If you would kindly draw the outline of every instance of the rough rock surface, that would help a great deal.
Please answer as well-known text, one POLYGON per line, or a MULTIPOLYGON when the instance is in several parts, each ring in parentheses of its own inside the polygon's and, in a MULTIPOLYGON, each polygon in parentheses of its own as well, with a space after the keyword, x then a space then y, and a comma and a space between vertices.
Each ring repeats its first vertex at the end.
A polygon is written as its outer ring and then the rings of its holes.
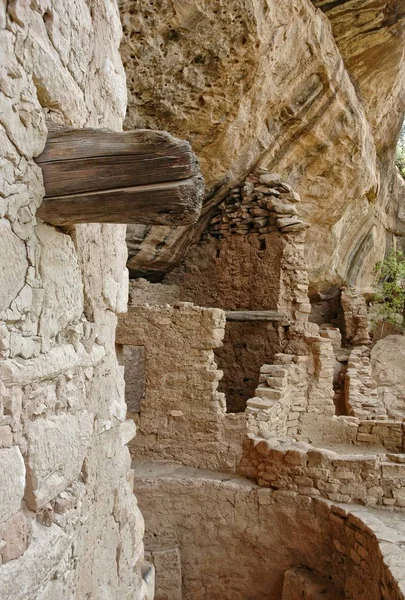
MULTIPOLYGON (((349 600, 379 600, 384 597, 394 600, 401 600, 404 587, 401 547, 405 538, 403 522, 394 515, 351 505, 335 506, 322 500, 300 496, 296 492, 262 489, 236 476, 187 468, 168 463, 141 463, 135 466, 135 488, 145 519, 147 530, 145 546, 161 560, 166 554, 166 569, 157 580, 156 600, 166 600, 165 592, 170 585, 175 600, 243 600, 260 598, 294 600, 304 598, 303 589, 295 589, 295 594, 282 596, 284 573, 292 567, 305 566, 316 574, 326 576, 339 590, 338 598, 349 600), (179 575, 183 582, 182 595, 176 594, 179 575)), ((330 600, 337 600, 336 596, 319 595, 330 600)))
POLYGON ((121 128, 126 106, 125 77, 119 53, 121 30, 117 4, 108 0, 42 0, 31 2, 15 0, 0 3, 0 422, 0 598, 20 600, 124 599, 144 600, 149 592, 141 574, 143 522, 132 491, 128 442, 134 435, 134 428, 125 423, 122 368, 117 364, 115 349, 116 314, 126 308, 128 285, 126 267, 125 226, 83 225, 68 233, 39 223, 34 215, 43 197, 42 172, 33 160, 44 148, 47 133, 46 117, 73 126, 121 128))
POLYGON ((405 99, 404 7, 400 0, 375 0, 336 2, 300 0, 244 0, 211 2, 199 0, 148 3, 141 5, 134 0, 120 0, 125 38, 121 50, 127 74, 129 101, 126 127, 152 127, 165 129, 190 140, 200 160, 209 191, 199 224, 191 228, 135 228, 130 236, 131 258, 129 265, 133 271, 155 276, 163 274, 183 256, 189 245, 199 239, 211 216, 215 205, 258 164, 279 173, 299 191, 303 200, 303 217, 311 223, 307 256, 313 288, 324 292, 345 281, 365 288, 371 284, 373 267, 395 235, 404 235, 403 185, 398 181, 393 161, 396 138, 402 123, 405 99))
POLYGON ((379 397, 386 409, 389 416, 400 420, 405 418, 405 337, 398 335, 389 335, 376 343, 371 352, 371 361, 373 377, 376 382, 379 397))

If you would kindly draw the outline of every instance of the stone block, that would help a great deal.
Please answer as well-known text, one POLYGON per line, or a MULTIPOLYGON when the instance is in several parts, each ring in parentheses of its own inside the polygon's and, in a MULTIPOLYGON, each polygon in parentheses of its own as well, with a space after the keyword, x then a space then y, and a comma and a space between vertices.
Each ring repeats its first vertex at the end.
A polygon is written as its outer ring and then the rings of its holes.
POLYGON ((281 399, 283 395, 283 392, 266 387, 263 387, 259 386, 255 391, 256 396, 258 397, 276 401, 281 399))
POLYGON ((270 376, 265 378, 265 381, 269 387, 276 387, 280 388, 285 386, 287 382, 287 378, 285 377, 280 377, 270 376))
POLYGON ((182 594, 181 558, 179 548, 175 547, 171 548, 163 548, 151 550, 147 555, 150 561, 154 564, 155 570, 155 600, 162 600, 170 598, 170 600, 182 600, 182 594))
POLYGON ((97 344, 93 345, 91 352, 87 352, 83 345, 79 344, 75 349, 70 343, 65 345, 53 348, 48 352, 37 357, 24 361, 17 359, 10 359, 0 362, 0 377, 6 386, 14 386, 12 385, 24 386, 36 381, 54 378, 70 369, 80 366, 84 368, 95 366, 101 362, 105 355, 105 351, 104 347, 97 344))
POLYGON ((13 437, 11 427, 10 425, 3 425, 1 426, 0 427, 0 448, 9 448, 12 446, 13 442, 13 437))
POLYGON ((0 552, 3 564, 11 560, 14 560, 22 556, 28 547, 30 542, 31 532, 31 524, 22 511, 20 511, 8 519, 4 526, 3 539, 5 543, 4 548, 0 552))
POLYGON ((17 600, 27 600, 31 598, 37 598, 40 591, 51 578, 71 542, 71 538, 65 534, 61 528, 55 525, 49 528, 39 525, 34 522, 32 524, 32 540, 28 548, 18 560, 12 560, 1 566, 1 598, 17 600))
POLYGON ((0 449, 0 523, 6 521, 12 516, 20 510, 24 493, 25 481, 25 468, 24 461, 19 448, 15 446, 8 449, 0 449))
POLYGON ((285 378, 287 376, 288 372, 288 368, 285 368, 279 365, 270 365, 264 364, 266 365, 262 365, 260 369, 260 373, 275 377, 285 378))
POLYGON ((20 291, 23 287, 28 266, 26 251, 24 242, 13 233, 10 223, 7 219, 0 219, 0 279, 1 283, 0 290, 0 311, 4 311, 8 309, 11 303, 17 296, 20 291))
POLYGON ((382 474, 384 478, 396 480, 397 479, 405 481, 405 464, 398 463, 396 464, 386 462, 382 464, 382 474))
MULTIPOLYGON (((299 466, 306 467, 308 458, 307 459, 307 454, 308 453, 297 450, 289 450, 286 452, 285 459, 285 464, 295 465, 299 466)), ((312 481, 311 484, 312 486, 312 481)))
POLYGON ((39 239, 41 248, 40 263, 40 268, 43 284, 46 290, 43 307, 40 318, 40 335, 52 337, 67 326, 70 322, 81 317, 83 310, 83 288, 81 274, 76 251, 71 237, 46 224, 41 224, 36 227, 36 232, 39 239))
POLYGON ((27 483, 25 499, 30 509, 37 510, 54 498, 79 476, 93 429, 93 416, 89 413, 85 411, 74 415, 68 414, 36 420, 30 424, 27 433, 28 450, 27 455, 27 483))

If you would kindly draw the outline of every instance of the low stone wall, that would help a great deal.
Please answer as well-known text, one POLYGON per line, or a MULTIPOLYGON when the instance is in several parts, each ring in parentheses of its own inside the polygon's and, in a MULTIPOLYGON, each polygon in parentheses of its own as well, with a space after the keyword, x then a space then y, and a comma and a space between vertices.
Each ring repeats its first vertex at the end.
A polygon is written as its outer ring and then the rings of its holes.
POLYGON ((405 507, 405 464, 392 462, 384 453, 355 454, 316 448, 306 443, 292 440, 266 440, 252 437, 244 443, 244 454, 238 470, 240 474, 253 479, 261 486, 275 489, 295 491, 302 495, 319 496, 337 502, 354 503, 373 506, 379 505, 388 506, 405 507))
MULTIPOLYGON (((146 523, 145 543, 156 563, 156 600, 204 600, 281 598, 286 573, 297 567, 305 567, 318 576, 327 578, 333 585, 340 600, 403 600, 405 589, 403 571, 405 533, 403 524, 397 525, 394 515, 361 507, 337 506, 325 500, 300 495, 293 491, 276 491, 260 487, 240 477, 164 464, 135 464, 134 488, 146 523), (166 566, 164 573, 158 571, 163 561, 166 566), (182 579, 182 590, 177 583, 182 579)), ((290 600, 296 600, 301 590, 296 589, 290 600)))
POLYGON ((390 335, 378 341, 373 347, 371 351, 371 362, 372 374, 377 386, 378 394, 381 403, 385 408, 390 418, 401 420, 405 419, 405 372, 404 368, 405 360, 405 336, 401 335, 390 335))
POLYGON ((405 452, 405 423, 398 421, 389 421, 368 420, 359 422, 357 431, 356 440, 356 445, 369 445, 380 446, 392 452, 401 453, 405 452))

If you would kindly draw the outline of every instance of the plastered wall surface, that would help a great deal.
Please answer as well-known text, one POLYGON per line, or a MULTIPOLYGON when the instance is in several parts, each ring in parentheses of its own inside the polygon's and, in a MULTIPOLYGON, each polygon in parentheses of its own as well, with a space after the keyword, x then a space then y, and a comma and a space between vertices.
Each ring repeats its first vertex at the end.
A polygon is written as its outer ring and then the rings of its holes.
POLYGON ((146 598, 147 590, 141 576, 143 521, 132 492, 129 454, 126 444, 134 435, 134 426, 126 421, 122 368, 118 366, 115 353, 116 314, 126 309, 127 289, 125 226, 80 225, 68 233, 39 222, 34 216, 44 194, 41 172, 33 160, 44 148, 47 132, 45 117, 71 126, 121 128, 126 106, 125 78, 118 50, 121 36, 121 27, 116 3, 108 0, 34 0, 15 0, 0 4, 0 453, 0 599, 5 600, 106 600, 146 598))

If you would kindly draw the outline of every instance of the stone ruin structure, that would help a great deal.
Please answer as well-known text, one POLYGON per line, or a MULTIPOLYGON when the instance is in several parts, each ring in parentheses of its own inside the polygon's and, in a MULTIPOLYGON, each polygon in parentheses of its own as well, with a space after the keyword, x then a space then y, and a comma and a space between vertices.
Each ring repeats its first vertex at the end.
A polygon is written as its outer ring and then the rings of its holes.
POLYGON ((135 471, 135 491, 146 521, 146 551, 156 570, 156 598, 220 597, 230 598, 265 597, 292 600, 296 598, 402 598, 401 586, 382 568, 374 547, 388 537, 396 558, 401 543, 396 530, 405 504, 403 416, 393 412, 371 363, 394 337, 382 339, 371 351, 366 300, 349 288, 341 289, 342 331, 333 324, 312 322, 304 257, 308 224, 299 217, 300 196, 288 185, 264 169, 251 175, 222 202, 201 239, 162 284, 132 279, 128 312, 120 317, 116 335, 126 373, 128 414, 136 423, 137 435, 129 444, 135 471), (291 528, 291 545, 285 541, 285 530, 291 528), (134 387, 134 379, 144 379, 141 388, 134 387))
POLYGON ((0 5, 0 531, 0 600, 322 600, 403 600, 405 596, 405 362, 405 339, 401 330, 381 328, 371 336, 369 301, 373 286, 373 267, 389 248, 403 248, 405 233, 404 185, 394 166, 395 144, 405 112, 405 11, 400 0, 328 2, 324 0, 151 0, 9 0, 0 5), (121 150, 94 172, 92 158, 105 159, 118 139, 148 144, 154 135, 171 146, 157 157, 160 173, 151 186, 127 184, 131 177, 146 177, 150 165, 139 168, 141 150, 121 150), (55 129, 112 137, 99 154, 85 155, 86 137, 50 177, 49 143, 55 129), (202 209, 200 172, 186 145, 170 136, 190 141, 206 181, 202 209))

